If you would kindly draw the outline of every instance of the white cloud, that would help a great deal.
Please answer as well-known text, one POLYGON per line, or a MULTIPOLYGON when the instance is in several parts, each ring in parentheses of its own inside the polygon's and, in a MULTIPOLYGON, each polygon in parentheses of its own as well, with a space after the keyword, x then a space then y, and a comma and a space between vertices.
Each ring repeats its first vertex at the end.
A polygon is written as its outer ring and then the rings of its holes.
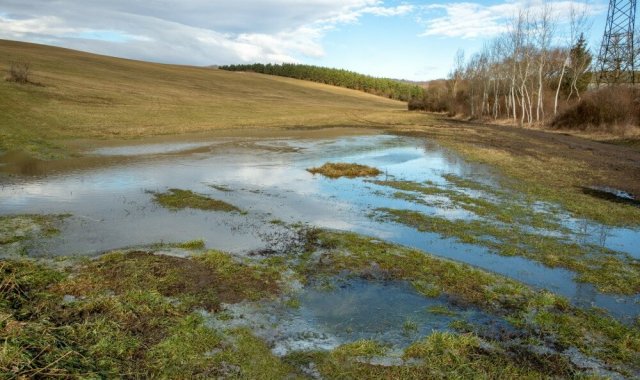
POLYGON ((385 6, 381 0, 242 0, 232 1, 186 0, 177 2, 165 0, 132 1, 128 0, 57 0, 3 0, 0 4, 0 38, 46 43, 111 55, 155 61, 206 65, 261 61, 279 62, 294 61, 301 56, 320 57, 324 54, 322 39, 326 33, 340 24, 356 22, 365 15, 388 17, 403 15, 412 11, 413 7, 409 5, 385 6))
POLYGON ((513 1, 509 0, 502 3, 487 5, 479 3, 464 2, 437 4, 424 7, 425 15, 422 22, 426 25, 426 29, 422 35, 427 36, 457 37, 464 38, 485 38, 494 36, 505 31, 508 27, 510 19, 517 15, 518 11, 522 9, 527 9, 533 14, 539 13, 546 5, 550 6, 555 18, 560 24, 567 23, 570 17, 571 9, 585 9, 588 16, 600 13, 603 9, 602 4, 594 4, 571 0, 549 1, 533 0, 535 1, 517 0, 513 1), (436 17, 430 16, 434 13, 440 14, 436 17))

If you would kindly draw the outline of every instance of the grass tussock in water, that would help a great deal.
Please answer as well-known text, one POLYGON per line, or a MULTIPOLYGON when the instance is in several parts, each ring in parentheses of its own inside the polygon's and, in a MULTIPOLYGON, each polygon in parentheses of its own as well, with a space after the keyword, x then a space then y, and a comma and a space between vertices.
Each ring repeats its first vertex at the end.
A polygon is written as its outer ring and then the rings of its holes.
POLYGON ((601 292, 625 294, 634 294, 640 291, 640 267, 635 259, 626 254, 607 249, 594 244, 578 243, 580 237, 562 224, 559 210, 542 208, 527 197, 456 176, 446 175, 447 185, 438 185, 430 182, 420 183, 408 181, 371 181, 376 184, 398 190, 393 196, 410 202, 443 209, 458 209, 467 211, 474 217, 466 219, 450 219, 440 214, 433 215, 412 210, 380 208, 371 216, 405 225, 424 232, 434 232, 446 237, 453 237, 464 243, 484 246, 499 254, 507 256, 522 256, 550 267, 561 267, 577 272, 578 280, 595 284, 601 292))
POLYGON ((195 193, 189 190, 175 189, 170 189, 164 193, 153 193, 155 202, 167 208, 174 210, 189 208, 212 211, 235 212, 240 212, 240 209, 226 202, 195 193))
POLYGON ((214 331, 205 326, 204 319, 195 309, 217 310, 220 303, 267 297, 278 292, 278 274, 268 269, 237 262, 225 253, 210 251, 194 260, 154 255, 140 252, 108 254, 95 260, 73 265, 69 271, 63 271, 27 260, 0 261, 0 377, 161 377, 255 377, 262 373, 274 378, 286 377, 292 370, 272 356, 267 347, 245 331, 214 331))
MULTIPOLYGON (((511 129, 493 128, 477 128, 472 124, 438 128, 427 126, 421 131, 409 131, 408 135, 427 137, 436 140, 439 144, 455 151, 468 161, 486 164, 496 169, 502 176, 500 185, 504 188, 515 190, 529 197, 560 205, 577 217, 585 218, 612 226, 640 226, 640 209, 632 205, 617 203, 595 198, 581 192, 583 187, 598 184, 624 189, 624 185, 633 180, 628 171, 621 171, 609 160, 602 160, 608 164, 599 165, 598 158, 607 151, 594 155, 592 148, 580 149, 571 149, 571 154, 567 155, 566 145, 572 146, 580 141, 559 143, 553 141, 545 134, 534 138, 527 133, 515 133, 511 129)), ((618 158, 618 163, 624 162, 625 158, 618 158)))
POLYGON ((32 239, 36 237, 51 237, 59 234, 59 223, 69 215, 6 215, 0 217, 0 257, 12 257, 25 255, 32 239))
POLYGON ((477 220, 449 220, 443 217, 427 215, 416 211, 382 208, 377 210, 379 217, 409 226, 421 231, 437 233, 447 237, 454 237, 464 243, 484 246, 499 254, 507 256, 522 256, 550 267, 562 267, 575 271, 578 275, 577 280, 594 284, 601 292, 620 294, 635 294, 640 292, 640 267, 632 257, 594 245, 583 245, 556 237, 526 232, 514 226, 504 227, 477 220))
POLYGON ((382 173, 379 169, 363 165, 351 163, 325 163, 323 166, 306 169, 313 174, 321 174, 327 177, 332 178, 346 177, 351 178, 359 177, 376 176, 382 173))
POLYGON ((52 236, 58 234, 59 230, 56 225, 61 220, 68 216, 66 215, 9 215, 7 216, 0 216, 0 245, 10 244, 17 241, 26 240, 36 235, 47 236, 52 236))
POLYGON ((314 356, 291 355, 286 359, 301 362, 313 360, 316 364, 319 372, 327 378, 342 378, 346 372, 349 378, 376 379, 426 379, 463 378, 506 379, 570 377, 573 373, 570 363, 558 361, 551 363, 550 361, 533 364, 493 350, 473 334, 461 334, 453 332, 433 332, 430 336, 416 342, 407 348, 402 355, 393 361, 396 365, 380 365, 371 360, 385 354, 387 348, 374 341, 359 341, 342 345, 330 353, 325 354, 319 353, 314 356))

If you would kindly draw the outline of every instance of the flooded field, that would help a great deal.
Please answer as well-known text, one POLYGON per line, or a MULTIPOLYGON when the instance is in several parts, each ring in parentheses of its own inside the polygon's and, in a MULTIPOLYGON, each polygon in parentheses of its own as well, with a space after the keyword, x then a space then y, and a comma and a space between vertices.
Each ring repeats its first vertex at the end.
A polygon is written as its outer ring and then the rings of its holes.
MULTIPOLYGON (((302 253, 291 256, 289 250, 300 250, 297 229, 354 232, 380 242, 396 244, 497 274, 533 288, 566 297, 574 310, 600 309, 625 325, 634 324, 640 313, 639 281, 640 229, 613 227, 574 217, 555 205, 533 200, 502 186, 506 183, 487 167, 463 161, 457 155, 423 139, 383 135, 322 139, 226 139, 210 142, 147 145, 97 149, 87 153, 96 156, 134 156, 130 161, 114 166, 74 170, 38 176, 6 178, 0 187, 0 215, 62 215, 56 225, 59 233, 3 242, 0 249, 5 258, 23 255, 50 259, 59 256, 93 257, 104 252, 122 249, 152 251, 185 258, 212 249, 231 253, 236 258, 262 263, 279 257, 281 271, 297 271, 302 253), (379 169, 381 174, 369 177, 332 179, 306 170, 330 162, 356 163, 379 169), (205 203, 205 207, 164 203, 162 196, 187 196, 205 203), (180 248, 179 243, 194 241, 197 249, 180 248)), ((203 314, 213 328, 247 328, 268 344, 274 354, 282 357, 301 350, 331 350, 351 342, 373 340, 391 349, 375 363, 386 366, 405 364, 398 353, 434 332, 456 331, 450 326, 473 325, 474 333, 493 339, 522 333, 507 312, 493 310, 479 301, 460 301, 453 290, 431 295, 413 280, 376 267, 376 257, 370 257, 372 269, 355 277, 339 270, 319 278, 314 270, 298 271, 286 284, 286 292, 274 299, 223 304, 224 315, 203 314)), ((24 226, 24 236, 30 235, 29 223, 13 222, 13 232, 24 226)))

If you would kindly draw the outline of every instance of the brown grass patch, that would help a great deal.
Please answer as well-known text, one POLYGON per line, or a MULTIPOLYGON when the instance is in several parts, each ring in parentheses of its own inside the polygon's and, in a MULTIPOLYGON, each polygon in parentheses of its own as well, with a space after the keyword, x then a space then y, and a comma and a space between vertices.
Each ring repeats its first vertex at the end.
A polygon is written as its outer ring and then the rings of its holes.
POLYGON ((246 265, 236 262, 228 255, 215 251, 210 251, 202 256, 192 259, 158 255, 146 252, 118 253, 108 254, 90 263, 79 270, 75 279, 62 285, 65 293, 79 296, 94 293, 100 293, 108 290, 120 295, 133 291, 154 291, 166 297, 174 297, 191 307, 198 307, 218 311, 220 303, 235 303, 247 298, 256 299, 278 291, 277 279, 274 274, 266 274, 246 265))
POLYGON ((632 130, 634 126, 640 125, 640 90, 634 88, 619 86, 611 86, 588 93, 576 104, 560 114, 551 122, 553 128, 595 131, 601 131, 611 134, 624 136, 628 134, 627 130, 632 130))
POLYGON ((357 177, 376 176, 382 173, 379 169, 363 165, 351 163, 326 163, 320 167, 313 167, 306 170, 313 174, 321 174, 327 177, 332 178, 346 177, 353 178, 357 177))
POLYGON ((154 200, 159 204, 170 209, 176 210, 186 208, 191 208, 212 211, 235 212, 240 212, 240 209, 230 204, 223 201, 210 198, 193 192, 189 190, 174 189, 170 189, 165 193, 154 193, 154 200))

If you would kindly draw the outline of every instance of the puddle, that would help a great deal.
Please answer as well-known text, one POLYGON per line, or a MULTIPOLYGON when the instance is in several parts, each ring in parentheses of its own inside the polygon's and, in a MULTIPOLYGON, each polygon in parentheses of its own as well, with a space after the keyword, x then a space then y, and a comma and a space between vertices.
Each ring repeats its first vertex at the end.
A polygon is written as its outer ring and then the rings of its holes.
POLYGON ((592 186, 590 187, 583 187, 582 190, 583 193, 598 198, 607 200, 618 203, 629 204, 635 206, 640 207, 640 200, 631 194, 621 190, 608 187, 598 186, 592 186))
MULTIPOLYGON (((622 297, 601 294, 588 284, 579 284, 574 281, 575 274, 566 270, 548 268, 524 258, 499 256, 483 248, 445 239, 433 233, 421 233, 394 223, 372 220, 368 215, 376 208, 383 207, 414 210, 450 218, 470 218, 468 211, 419 204, 391 197, 393 190, 358 179, 329 179, 308 173, 306 169, 329 161, 358 163, 378 167, 383 173, 377 178, 381 180, 390 178, 447 185, 446 175, 451 174, 489 184, 495 183, 490 171, 484 166, 466 163, 456 155, 423 140, 404 137, 379 135, 321 139, 278 139, 225 142, 224 149, 202 149, 186 144, 159 144, 139 147, 109 148, 107 154, 153 154, 187 148, 188 154, 160 155, 148 160, 125 160, 116 166, 77 170, 59 174, 6 178, 0 185, 0 214, 72 214, 62 226, 60 235, 42 240, 28 251, 32 256, 77 254, 88 255, 123 247, 203 239, 208 247, 241 254, 266 248, 271 235, 281 227, 272 221, 291 223, 301 222, 320 227, 353 231, 417 248, 508 276, 537 287, 544 287, 568 297, 575 305, 604 307, 620 318, 633 318, 640 314, 640 305, 636 296, 622 297), (224 213, 189 209, 171 211, 156 205, 150 192, 163 192, 170 188, 185 189, 230 203, 247 213, 224 213)), ((640 257, 640 230, 607 227, 571 218, 565 225, 581 240, 640 257)))
POLYGON ((207 147, 214 145, 210 142, 203 143, 177 143, 155 144, 138 145, 132 146, 110 147, 101 148, 88 152, 90 154, 104 156, 133 156, 142 155, 161 154, 181 152, 199 148, 207 147))
POLYGON ((507 322, 474 309, 464 309, 450 305, 443 299, 426 298, 418 293, 406 282, 396 281, 381 282, 358 279, 334 279, 328 288, 311 285, 302 289, 294 298, 296 304, 294 308, 282 302, 264 302, 227 305, 223 320, 211 319, 212 326, 223 329, 238 327, 249 327, 253 333, 262 338, 271 346, 274 354, 281 356, 295 350, 330 350, 342 344, 361 339, 371 339, 389 346, 397 353, 413 342, 428 335, 433 331, 449 330, 450 322, 463 321, 477 325, 484 334, 495 336, 514 330, 507 322))

